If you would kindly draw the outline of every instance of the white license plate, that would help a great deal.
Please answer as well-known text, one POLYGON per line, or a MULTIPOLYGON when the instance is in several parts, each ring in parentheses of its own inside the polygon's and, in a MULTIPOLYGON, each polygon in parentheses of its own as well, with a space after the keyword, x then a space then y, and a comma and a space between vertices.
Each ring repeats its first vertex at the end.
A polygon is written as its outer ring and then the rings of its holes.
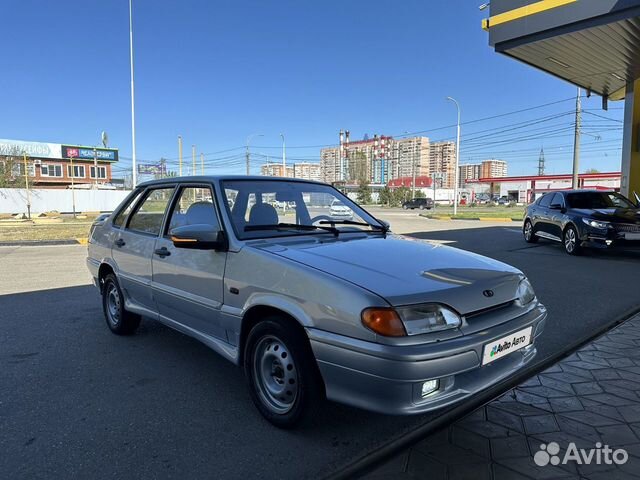
POLYGON ((626 240, 640 240, 640 233, 625 233, 624 236, 626 240))
POLYGON ((485 365, 527 346, 531 343, 532 325, 522 330, 513 333, 487 344, 485 344, 483 352, 483 358, 482 365, 485 365))

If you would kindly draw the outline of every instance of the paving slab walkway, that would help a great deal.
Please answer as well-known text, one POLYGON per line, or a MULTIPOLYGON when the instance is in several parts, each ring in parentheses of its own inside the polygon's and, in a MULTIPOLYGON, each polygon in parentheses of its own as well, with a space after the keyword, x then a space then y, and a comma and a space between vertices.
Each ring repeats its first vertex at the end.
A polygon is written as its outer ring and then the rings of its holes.
POLYGON ((426 438, 362 477, 370 479, 491 479, 623 479, 640 478, 640 315, 637 315, 544 371, 441 431, 426 438), (584 449, 586 455, 594 448, 592 459, 588 464, 579 449, 584 449), (563 463, 568 449, 572 456, 563 463), (613 450, 606 453, 605 446, 613 450), (576 452, 581 461, 575 460, 576 452))

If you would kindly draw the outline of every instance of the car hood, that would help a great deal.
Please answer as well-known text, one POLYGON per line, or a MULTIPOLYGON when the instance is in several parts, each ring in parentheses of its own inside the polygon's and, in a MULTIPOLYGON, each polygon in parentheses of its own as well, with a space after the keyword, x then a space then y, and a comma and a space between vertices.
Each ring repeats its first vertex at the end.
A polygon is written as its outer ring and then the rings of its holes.
POLYGON ((513 267, 486 257, 440 244, 397 235, 389 235, 385 237, 370 235, 364 238, 323 242, 266 243, 256 247, 338 277, 368 290, 382 297, 394 306, 430 302, 436 302, 451 306, 462 314, 473 312, 515 300, 518 285, 524 274, 513 267))
POLYGON ((620 208, 610 208, 606 209, 572 209, 572 212, 598 220, 620 223, 640 224, 640 209, 620 208))

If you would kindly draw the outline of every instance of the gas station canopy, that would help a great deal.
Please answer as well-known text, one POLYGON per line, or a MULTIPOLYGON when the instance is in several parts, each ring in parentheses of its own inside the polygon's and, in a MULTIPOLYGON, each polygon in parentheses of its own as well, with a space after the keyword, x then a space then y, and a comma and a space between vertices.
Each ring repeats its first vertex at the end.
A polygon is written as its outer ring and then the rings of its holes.
POLYGON ((627 85, 640 77, 640 0, 493 0, 490 4, 490 18, 483 21, 483 28, 489 31, 489 43, 498 52, 515 58, 592 92, 615 101, 624 98, 627 85))

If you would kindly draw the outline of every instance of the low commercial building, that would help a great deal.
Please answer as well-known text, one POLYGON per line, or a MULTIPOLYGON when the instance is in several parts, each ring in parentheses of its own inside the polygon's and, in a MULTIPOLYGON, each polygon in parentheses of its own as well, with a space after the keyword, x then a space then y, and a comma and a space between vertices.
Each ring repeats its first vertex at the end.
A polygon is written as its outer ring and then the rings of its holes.
POLYGON ((118 161, 118 149, 76 145, 28 141, 0 139, 0 175, 6 184, 24 185, 25 172, 31 188, 66 188, 72 185, 80 187, 95 185, 99 187, 109 187, 112 179, 112 165, 118 161))
MULTIPOLYGON (((550 191, 568 190, 572 188, 572 174, 561 174, 557 175, 531 176, 520 176, 496 178, 482 178, 467 182, 476 196, 479 193, 491 193, 495 196, 505 197, 510 201, 521 203, 528 203, 533 201, 541 195, 550 191)), ((585 173, 579 175, 579 188, 607 190, 619 190, 621 183, 621 172, 608 172, 606 173, 585 173)))

